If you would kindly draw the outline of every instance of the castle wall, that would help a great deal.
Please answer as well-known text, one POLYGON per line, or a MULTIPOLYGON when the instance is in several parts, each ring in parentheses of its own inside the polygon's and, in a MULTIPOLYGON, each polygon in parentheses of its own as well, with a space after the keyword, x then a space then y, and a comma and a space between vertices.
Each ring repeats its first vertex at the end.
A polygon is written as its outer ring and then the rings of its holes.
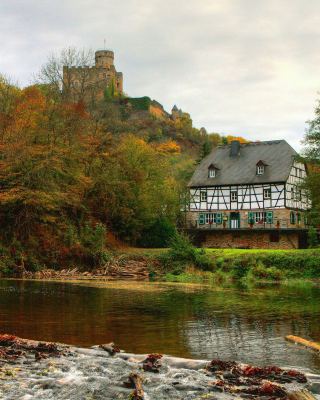
POLYGON ((89 66, 79 67, 71 66, 73 67, 63 66, 63 91, 76 99, 93 96, 97 98, 102 98, 104 90, 111 84, 112 80, 114 80, 115 92, 122 93, 123 89, 123 76, 122 72, 117 72, 113 63, 113 52, 102 50, 95 53, 95 65, 90 67, 89 66))

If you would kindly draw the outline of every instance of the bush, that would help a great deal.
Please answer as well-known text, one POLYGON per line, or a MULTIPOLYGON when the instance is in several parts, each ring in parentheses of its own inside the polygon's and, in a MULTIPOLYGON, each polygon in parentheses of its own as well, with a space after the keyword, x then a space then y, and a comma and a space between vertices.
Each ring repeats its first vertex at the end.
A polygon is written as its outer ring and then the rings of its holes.
POLYGON ((128 102, 133 105, 135 109, 140 110, 149 110, 150 104, 151 104, 151 100, 149 97, 145 96, 144 97, 138 98, 128 98, 128 102))
POLYGON ((318 240, 317 231, 311 226, 310 225, 308 232, 308 240, 309 248, 317 248, 318 246, 318 240))
POLYGON ((283 275, 282 271, 281 271, 275 267, 271 267, 266 269, 266 275, 268 280, 277 280, 275 281, 281 280, 283 275))
POLYGON ((164 219, 159 219, 150 227, 142 231, 141 239, 139 241, 139 245, 150 248, 162 248, 167 247, 174 237, 176 233, 176 229, 174 225, 168 221, 164 219))

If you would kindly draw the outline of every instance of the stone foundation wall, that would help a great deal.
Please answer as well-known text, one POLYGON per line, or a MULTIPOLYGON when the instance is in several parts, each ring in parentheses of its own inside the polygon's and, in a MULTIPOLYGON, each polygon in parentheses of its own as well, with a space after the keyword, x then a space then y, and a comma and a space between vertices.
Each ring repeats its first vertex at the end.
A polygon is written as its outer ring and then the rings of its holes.
POLYGON ((247 247, 251 249, 298 249, 298 238, 299 232, 294 232, 272 231, 265 232, 267 231, 236 231, 232 232, 228 231, 218 231, 204 231, 200 232, 201 242, 201 247, 210 248, 221 248, 226 249, 247 247), (274 242, 270 241, 270 235, 273 234, 279 235, 279 242, 274 242))

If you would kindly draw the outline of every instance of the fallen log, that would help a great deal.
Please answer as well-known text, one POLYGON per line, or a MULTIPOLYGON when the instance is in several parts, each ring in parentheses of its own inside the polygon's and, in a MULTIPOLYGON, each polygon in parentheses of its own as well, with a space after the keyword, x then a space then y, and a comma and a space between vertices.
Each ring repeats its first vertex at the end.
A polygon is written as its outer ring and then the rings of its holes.
POLYGON ((299 390, 294 392, 289 395, 288 400, 316 400, 316 399, 311 393, 304 389, 303 390, 299 390))
POLYGON ((143 392, 141 383, 140 378, 138 374, 134 372, 130 374, 128 380, 124 382, 124 385, 127 387, 131 387, 135 389, 133 393, 133 397, 130 397, 134 400, 146 400, 144 396, 144 392, 143 392))
POLYGON ((102 344, 98 346, 107 352, 112 356, 116 355, 115 354, 120 352, 120 350, 114 347, 114 343, 112 342, 108 344, 102 344))
POLYGON ((312 342, 296 336, 292 335, 287 335, 286 338, 286 340, 295 342, 304 346, 315 349, 315 350, 320 351, 320 344, 315 342, 312 342))

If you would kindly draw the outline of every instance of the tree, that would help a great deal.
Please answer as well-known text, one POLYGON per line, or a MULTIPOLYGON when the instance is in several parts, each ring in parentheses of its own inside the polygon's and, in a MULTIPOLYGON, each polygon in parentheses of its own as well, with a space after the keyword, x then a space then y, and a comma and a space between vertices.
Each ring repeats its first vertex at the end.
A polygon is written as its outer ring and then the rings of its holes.
POLYGON ((79 86, 75 88, 74 77, 70 68, 71 66, 78 67, 92 66, 94 61, 94 52, 91 48, 87 49, 83 48, 78 48, 74 46, 70 46, 61 50, 60 54, 51 52, 48 57, 47 62, 42 65, 39 72, 34 77, 35 83, 42 84, 48 84, 54 87, 58 90, 63 91, 66 98, 69 99, 71 93, 78 92, 80 98, 86 89, 93 90, 84 84, 90 80, 90 72, 89 68, 83 68, 82 72, 78 75, 79 86), (65 75, 63 72, 63 67, 67 67, 65 75))
POLYGON ((2 137, 8 130, 12 126, 14 105, 15 100, 20 92, 17 81, 16 82, 10 77, 0 74, 0 133, 2 137))
POLYGON ((206 156, 210 154, 213 148, 213 142, 209 140, 207 140, 202 143, 202 144, 199 151, 199 158, 195 160, 198 165, 206 156))
POLYGON ((307 164, 308 174, 302 187, 304 189, 309 200, 311 200, 312 206, 311 219, 315 221, 318 220, 317 213, 320 217, 320 102, 318 99, 318 104, 315 110, 315 119, 306 121, 309 127, 307 127, 303 142, 304 148, 301 154, 305 157, 305 161, 307 164))

